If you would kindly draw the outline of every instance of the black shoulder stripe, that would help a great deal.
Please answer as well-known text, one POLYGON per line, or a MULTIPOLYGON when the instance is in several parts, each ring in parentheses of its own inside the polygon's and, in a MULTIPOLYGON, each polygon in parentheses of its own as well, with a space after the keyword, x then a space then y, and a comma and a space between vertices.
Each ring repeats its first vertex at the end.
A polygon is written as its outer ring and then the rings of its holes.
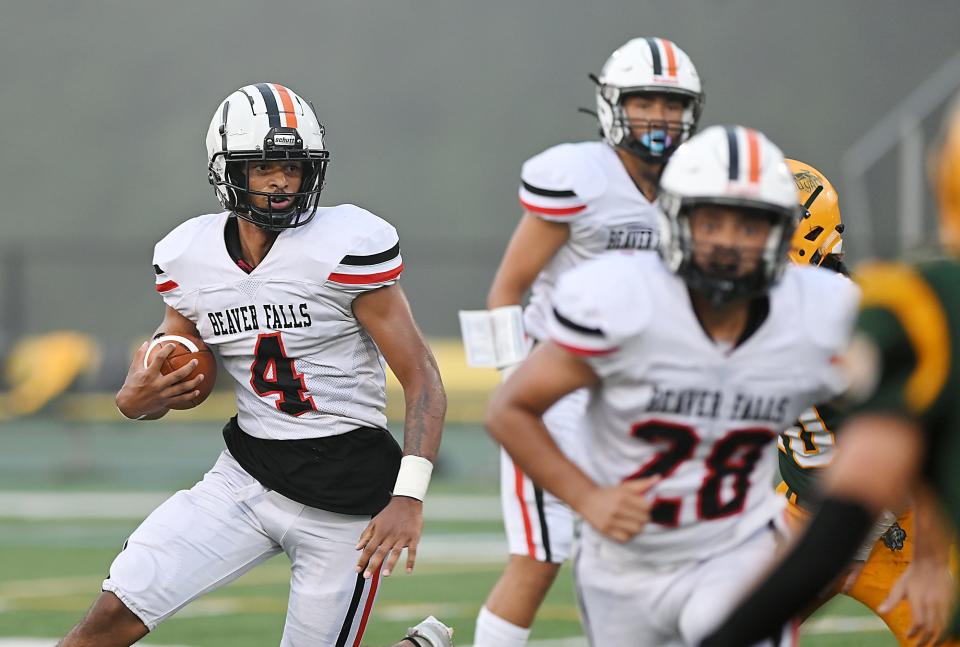
POLYGON ((347 265, 364 266, 377 265, 392 260, 400 255, 399 242, 391 248, 385 251, 376 254, 361 256, 348 255, 343 257, 341 264, 347 265))
POLYGON ((600 329, 590 328, 580 325, 566 318, 560 314, 556 308, 554 308, 553 313, 559 323, 572 330, 579 333, 592 336, 604 337, 604 333, 600 329))
POLYGON ((164 270, 158 265, 154 263, 153 267, 156 275, 159 275, 164 274, 164 270))
POLYGON ((522 180, 522 185, 528 192, 545 197, 577 197, 575 192, 571 190, 552 190, 540 188, 532 185, 522 180))

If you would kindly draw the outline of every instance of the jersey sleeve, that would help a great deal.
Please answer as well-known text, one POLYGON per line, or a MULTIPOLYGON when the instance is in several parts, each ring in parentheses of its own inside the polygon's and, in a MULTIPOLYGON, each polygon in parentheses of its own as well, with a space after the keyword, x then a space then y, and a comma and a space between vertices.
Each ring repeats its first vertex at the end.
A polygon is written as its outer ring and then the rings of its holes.
POLYGON ((156 244, 153 257, 153 268, 155 276, 155 290, 167 305, 193 321, 197 320, 187 304, 187 290, 184 285, 185 280, 182 259, 184 252, 190 245, 195 227, 195 222, 187 221, 176 228, 156 244))
POLYGON ((159 264, 154 263, 153 267, 155 275, 155 291, 159 293, 166 304, 176 309, 183 297, 183 289, 159 264))
POLYGON ((522 168, 519 200, 525 211, 545 220, 556 222, 571 222, 588 211, 589 201, 602 192, 606 179, 582 154, 578 154, 576 145, 564 144, 549 149, 525 162, 522 168))
POLYGON ((398 234, 395 228, 384 220, 366 212, 368 222, 341 260, 328 277, 341 291, 355 295, 368 291, 392 285, 397 282, 404 268, 400 247, 398 234))
POLYGON ((547 332, 550 339, 560 347, 586 361, 602 379, 616 371, 621 349, 633 335, 639 334, 649 315, 646 301, 633 284, 623 286, 623 278, 630 269, 625 258, 610 256, 587 262, 561 276, 552 296, 551 312, 547 322, 547 332))
POLYGON ((917 420, 927 417, 944 388, 950 371, 949 332, 945 313, 938 295, 918 271, 908 265, 875 265, 864 270, 859 278, 863 296, 848 361, 851 374, 860 375, 858 382, 853 385, 852 394, 859 401, 853 409, 857 412, 892 412, 917 420))

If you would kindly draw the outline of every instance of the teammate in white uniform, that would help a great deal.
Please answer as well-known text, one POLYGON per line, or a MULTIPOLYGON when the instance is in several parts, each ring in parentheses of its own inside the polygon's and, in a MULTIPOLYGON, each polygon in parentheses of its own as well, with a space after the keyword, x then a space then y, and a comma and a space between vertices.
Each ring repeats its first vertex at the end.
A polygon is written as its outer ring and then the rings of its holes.
MULTIPOLYGON (((519 304, 529 288, 532 294, 524 315, 525 332, 535 341, 545 340, 551 295, 560 273, 611 250, 655 248, 658 210, 655 204, 659 176, 669 155, 696 130, 704 99, 697 71, 688 56, 671 41, 660 38, 636 38, 618 49, 607 61, 597 81, 596 100, 603 141, 556 145, 523 164, 519 197, 525 213, 508 246, 486 302, 490 310, 519 304)), ((503 451, 501 459, 501 495, 510 555, 509 564, 479 613, 474 641, 477 647, 519 647, 526 644, 531 624, 560 567, 571 553, 575 516, 567 505, 534 485, 503 451)), ((546 426, 568 456, 578 456, 579 423, 586 400, 585 390, 565 397, 546 414, 546 426)))
MULTIPOLYGON (((694 137, 671 157, 662 175, 660 254, 618 254, 591 261, 565 274, 555 288, 547 341, 535 350, 495 396, 488 413, 488 429, 526 473, 586 519, 575 574, 584 621, 593 646, 664 646, 693 645, 721 619, 738 594, 774 555, 783 500, 771 488, 776 468, 776 437, 803 409, 841 389, 840 378, 831 362, 846 338, 858 296, 850 282, 820 268, 788 266, 786 254, 797 216, 795 185, 779 150, 756 130, 716 126, 694 137), (558 399, 579 388, 589 388, 582 468, 566 457, 540 419, 558 399)), ((767 644, 787 644, 792 628, 786 627, 767 644)))
MULTIPOLYGON (((221 102, 207 134, 210 181, 226 211, 190 219, 167 235, 155 248, 156 288, 166 303, 166 316, 157 334, 192 334, 217 350, 235 383, 238 413, 223 430, 227 448, 199 484, 168 499, 134 531, 111 567, 99 599, 61 645, 128 646, 197 597, 220 587, 282 551, 291 559, 290 596, 282 647, 358 646, 370 614, 381 575, 389 575, 404 548, 408 548, 407 570, 412 570, 422 525, 422 501, 440 439, 446 401, 437 367, 416 326, 397 280, 403 268, 396 230, 378 217, 353 205, 317 208, 329 156, 323 145, 323 129, 309 103, 282 85, 262 83, 243 87, 221 102), (402 383, 407 407, 403 451, 385 428, 385 358, 402 383)), ((145 346, 138 352, 116 401, 121 412, 131 419, 155 419, 194 402, 198 380, 184 381, 192 365, 162 377, 158 368, 173 347, 163 348, 145 368, 145 346)))

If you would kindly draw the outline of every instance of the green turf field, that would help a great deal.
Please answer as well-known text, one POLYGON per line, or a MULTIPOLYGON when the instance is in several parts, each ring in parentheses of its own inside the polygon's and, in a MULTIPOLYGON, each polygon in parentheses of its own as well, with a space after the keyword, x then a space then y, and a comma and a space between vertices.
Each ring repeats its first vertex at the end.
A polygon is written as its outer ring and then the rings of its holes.
MULTIPOLYGON (((92 601, 114 555, 139 521, 139 512, 123 513, 104 505, 103 511, 35 506, 36 518, 28 519, 25 512, 12 513, 16 500, 57 501, 91 491, 153 496, 191 485, 212 462, 220 448, 219 430, 190 427, 128 426, 88 428, 38 423, 21 426, 0 425, 0 584, 0 646, 9 637, 55 638, 64 633, 92 601)), ((444 442, 445 457, 431 493, 435 501, 446 501, 428 521, 420 562, 413 577, 399 572, 384 582, 364 641, 368 646, 386 645, 402 636, 404 629, 432 613, 456 628, 458 645, 471 643, 473 619, 502 566, 503 537, 494 502, 498 455, 495 448, 479 429, 452 427, 444 442)), ((288 571, 284 556, 273 559, 235 583, 192 604, 142 643, 199 647, 261 647, 278 644, 285 611, 288 571)), ((800 644, 811 647, 895 645, 863 608, 850 600, 837 600, 811 620, 800 644)), ((580 636, 569 571, 565 569, 534 626, 532 646, 572 647, 576 642, 549 640, 580 636)))
MULTIPOLYGON (((64 633, 91 602, 115 552, 135 523, 83 521, 63 522, 4 522, 0 526, 0 637, 24 636, 51 637, 64 633)), ((144 644, 174 644, 195 647, 260 647, 278 643, 285 611, 288 573, 285 558, 275 558, 230 586, 193 604, 154 633, 144 644)), ((397 574, 385 581, 364 644, 384 645, 402 635, 404 628, 433 613, 457 629, 457 638, 465 645, 471 640, 473 619, 486 593, 498 575, 500 563, 488 560, 450 562, 424 559, 413 576, 397 574)), ((819 614, 818 633, 804 636, 802 646, 864 645, 896 645, 879 631, 853 631, 842 618, 859 618, 866 612, 855 603, 840 599, 819 614), (839 628, 836 633, 825 633, 824 617, 839 628)), ((565 571, 541 612, 532 639, 580 636, 569 574, 565 571)), ((432 523, 431 532, 457 536, 491 533, 491 523, 432 523)))

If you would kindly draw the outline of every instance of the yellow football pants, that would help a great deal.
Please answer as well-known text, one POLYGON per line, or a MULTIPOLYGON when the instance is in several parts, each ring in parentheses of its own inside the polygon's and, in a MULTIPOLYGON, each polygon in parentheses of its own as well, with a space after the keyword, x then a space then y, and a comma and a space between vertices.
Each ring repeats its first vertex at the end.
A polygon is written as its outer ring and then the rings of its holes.
MULTIPOLYGON (((914 641, 906 638, 911 624, 910 605, 904 600, 888 613, 880 614, 876 610, 887 597, 895 584, 911 562, 913 551, 913 512, 910 508, 895 521, 906 535, 902 537, 902 544, 893 541, 891 546, 886 545, 884 536, 878 539, 860 573, 848 590, 843 591, 846 578, 840 579, 833 591, 833 595, 842 593, 862 603, 881 618, 902 646, 911 645, 914 641)), ((795 531, 803 530, 811 514, 796 504, 796 495, 788 496, 788 505, 785 511, 785 516, 788 526, 795 531)), ((776 491, 787 495, 787 486, 782 482, 776 491)), ((951 641, 943 645, 958 646, 960 641, 951 641)), ((951 570, 956 572, 956 565, 951 563, 951 570)))

